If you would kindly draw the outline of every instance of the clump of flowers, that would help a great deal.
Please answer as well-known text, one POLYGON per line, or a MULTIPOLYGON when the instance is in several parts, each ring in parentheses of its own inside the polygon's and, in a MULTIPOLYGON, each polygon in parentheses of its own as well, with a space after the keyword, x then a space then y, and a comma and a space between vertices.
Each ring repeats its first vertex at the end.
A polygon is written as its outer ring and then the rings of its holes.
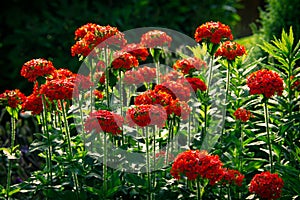
POLYGON ((106 26, 102 26, 95 24, 91 23, 87 23, 79 28, 75 31, 75 39, 76 43, 71 47, 71 55, 73 56, 77 55, 86 57, 95 47, 102 48, 109 45, 116 45, 121 47, 127 42, 124 38, 124 34, 119 31, 116 27, 112 27, 108 25, 106 26))
POLYGON ((36 84, 34 86, 32 94, 26 97, 26 98, 22 105, 22 109, 26 111, 31 111, 31 114, 34 115, 40 114, 43 110, 43 105, 42 98, 39 92, 39 89, 37 81, 36 84))
POLYGON ((160 79, 161 77, 161 82, 176 81, 182 82, 180 81, 185 80, 184 75, 182 72, 176 71, 170 71, 172 72, 168 72, 168 73, 161 76, 160 79))
POLYGON ((197 28, 194 35, 196 42, 201 42, 203 41, 208 43, 209 42, 213 43, 214 44, 218 44, 223 40, 233 40, 233 35, 232 35, 230 27, 219 22, 212 22, 212 21, 201 25, 198 27, 197 28))
POLYGON ((131 43, 126 45, 122 48, 122 50, 121 51, 130 53, 131 54, 137 58, 138 59, 142 61, 145 61, 149 55, 149 53, 147 49, 148 48, 143 47, 141 44, 131 43))
POLYGON ((239 171, 231 169, 224 169, 224 173, 223 178, 222 180, 223 184, 234 184, 238 186, 242 186, 242 182, 243 182, 245 176, 240 173, 239 171))
POLYGON ((137 67, 139 64, 139 63, 136 57, 131 54, 126 52, 119 51, 114 53, 114 58, 115 58, 112 62, 112 68, 116 70, 126 71, 132 69, 133 67, 137 67))
POLYGON ((9 106, 9 107, 14 109, 20 107, 25 100, 26 100, 26 96, 18 89, 14 89, 16 90, 5 90, 5 92, 1 94, 0 95, 0 101, 2 105, 9 106))
POLYGON ((189 116, 190 111, 191 111, 189 106, 188 105, 185 101, 179 101, 179 99, 175 99, 177 100, 171 100, 169 104, 165 107, 168 115, 169 116, 173 114, 176 116, 180 117, 184 120, 187 120, 189 116))
POLYGON ((235 60, 236 57, 244 55, 246 52, 245 47, 235 42, 229 41, 225 41, 225 42, 221 44, 221 45, 217 50, 215 54, 216 58, 217 56, 221 56, 221 57, 231 61, 234 60, 235 60))
POLYGON ((197 90, 204 91, 208 90, 207 89, 207 86, 206 85, 200 78, 194 77, 188 77, 186 78, 187 84, 188 82, 194 91, 195 92, 197 92, 197 90))
POLYGON ((135 98, 134 104, 137 105, 147 104, 151 104, 153 105, 158 104, 164 107, 170 104, 171 99, 172 101, 172 96, 168 93, 161 91, 158 92, 153 90, 147 90, 147 91, 139 95, 135 98))
POLYGON ((283 81, 282 79, 277 73, 267 69, 261 69, 249 75, 247 79, 247 84, 250 89, 250 93, 251 95, 258 94, 263 94, 265 98, 269 98, 272 97, 276 93, 280 96, 281 96, 284 89, 283 85, 283 81))
POLYGON ((160 106, 147 104, 148 105, 136 105, 129 108, 126 113, 126 119, 130 127, 131 126, 136 126, 144 127, 152 125, 156 125, 159 127, 163 127, 167 118, 167 115, 163 108, 163 107, 160 106))
POLYGON ((158 93, 160 92, 164 92, 169 94, 171 95, 173 99, 177 99, 177 98, 182 101, 188 101, 191 94, 190 95, 190 91, 189 87, 186 86, 178 82, 172 81, 167 81, 169 82, 164 82, 161 84, 155 86, 154 91, 158 93))
POLYGON ((156 76, 156 68, 152 68, 145 66, 140 68, 139 68, 136 70, 126 71, 124 77, 124 83, 128 85, 132 84, 136 84, 136 85, 144 83, 148 83, 152 81, 153 81, 156 76))
POLYGON ((179 179, 185 176, 189 180, 195 180, 198 178, 208 179, 211 185, 215 184, 222 179, 224 172, 222 167, 222 163, 217 155, 210 155, 204 150, 201 151, 197 150, 187 150, 187 151, 180 153, 175 159, 170 172, 174 178, 179 179))
POLYGON ((243 108, 238 108, 234 113, 234 115, 236 119, 241 121, 243 122, 247 122, 252 116, 251 112, 250 111, 243 108))
POLYGON ((195 71, 200 69, 203 68, 207 67, 207 66, 206 62, 196 57, 187 57, 189 58, 180 59, 182 60, 177 60, 173 66, 173 69, 180 71, 184 74, 190 74, 195 71))
POLYGON ((270 200, 275 199, 277 199, 281 197, 282 187, 283 189, 284 184, 283 180, 277 175, 279 174, 273 174, 268 171, 257 174, 256 174, 253 178, 250 183, 249 190, 252 193, 254 193, 258 195, 262 198, 270 200))
POLYGON ((52 62, 42 58, 38 58, 40 59, 33 59, 23 64, 21 71, 21 76, 22 76, 29 80, 27 81, 34 82, 39 77, 43 77, 51 74, 56 70, 52 62))
POLYGON ((99 110, 90 113, 85 123, 85 130, 89 132, 95 131, 97 133, 103 132, 112 134, 113 135, 117 135, 121 133, 122 131, 121 127, 124 122, 124 121, 123 117, 117 114, 107 110, 99 110))
POLYGON ((141 45, 142 45, 147 48, 154 48, 163 47, 165 46, 170 47, 172 40, 172 38, 164 32, 159 30, 153 30, 146 33, 141 36, 141 42, 140 40, 141 45))
POLYGON ((47 81, 45 84, 41 85, 40 92, 40 94, 42 94, 46 96, 50 101, 57 100, 71 100, 72 98, 74 87, 74 79, 52 79, 54 80, 47 81))

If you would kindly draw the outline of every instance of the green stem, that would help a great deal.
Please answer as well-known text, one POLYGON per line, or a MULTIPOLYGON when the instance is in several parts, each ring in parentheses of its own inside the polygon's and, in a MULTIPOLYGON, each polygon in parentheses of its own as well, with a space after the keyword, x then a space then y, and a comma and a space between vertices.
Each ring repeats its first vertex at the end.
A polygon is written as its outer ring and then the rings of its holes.
POLYGON ((170 144, 171 136, 173 129, 173 123, 172 125, 173 120, 171 120, 173 119, 169 120, 168 126, 169 130, 167 142, 166 157, 166 163, 168 163, 169 159, 169 148, 170 144))
POLYGON ((86 143, 86 136, 84 126, 83 112, 82 107, 82 103, 83 95, 82 93, 82 98, 79 99, 79 104, 80 120, 82 133, 83 147, 85 151, 86 143))
POLYGON ((197 191, 197 200, 202 200, 203 192, 201 189, 201 186, 199 178, 198 177, 196 181, 197 191))
MULTIPOLYGON (((71 158, 73 158, 73 154, 71 144, 71 140, 69 127, 67 117, 66 111, 65 107, 64 102, 63 100, 60 100, 62 110, 63 120, 66 136, 67 140, 68 150, 69 151, 68 153, 71 158)), ((77 199, 79 199, 79 189, 78 178, 76 173, 72 172, 72 176, 75 188, 77 199)))
POLYGON ((107 102, 107 106, 109 109, 110 105, 109 89, 109 64, 108 49, 106 48, 104 49, 105 57, 105 71, 106 87, 105 87, 107 102))
POLYGON ((150 167, 150 163, 149 146, 149 140, 148 129, 146 126, 144 129, 143 127, 143 131, 145 132, 144 136, 145 134, 146 142, 146 169, 148 185, 148 191, 147 195, 148 193, 147 199, 150 200, 152 199, 151 190, 151 180, 150 167))
POLYGON ((106 145, 107 141, 107 137, 106 132, 104 132, 103 149, 104 147, 103 152, 104 156, 103 161, 103 185, 104 195, 107 191, 107 143, 106 145))
MULTIPOLYGON (((8 200, 9 198, 10 189, 11 183, 12 165, 12 158, 11 160, 8 156, 8 171, 7 176, 6 193, 6 199, 8 200)), ((14 116, 11 116, 11 139, 10 154, 12 157, 13 153, 15 139, 16 123, 14 116)))
POLYGON ((269 115, 268 111, 267 102, 268 101, 267 98, 264 102, 264 114, 266 127, 267 137, 267 142, 269 153, 269 159, 270 167, 270 171, 272 174, 274 169, 273 166, 273 161, 272 150, 272 146, 270 137, 269 122, 269 115))
MULTIPOLYGON (((122 80, 121 75, 122 77, 122 71, 119 71, 119 87, 120 103, 120 112, 122 117, 123 115, 123 103, 124 105, 123 98, 123 87, 122 80)), ((121 134, 121 138, 122 144, 120 145, 123 145, 125 141, 124 140, 124 134, 122 130, 121 134)), ((123 127, 122 128, 123 130, 123 127)))

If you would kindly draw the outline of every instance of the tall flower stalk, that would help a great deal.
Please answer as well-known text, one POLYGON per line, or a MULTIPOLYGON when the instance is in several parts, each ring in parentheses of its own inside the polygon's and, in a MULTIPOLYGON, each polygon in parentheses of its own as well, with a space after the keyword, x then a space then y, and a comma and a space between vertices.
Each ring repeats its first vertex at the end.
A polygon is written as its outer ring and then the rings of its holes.
POLYGON ((270 168, 270 172, 273 173, 274 171, 273 161, 272 146, 270 131, 269 126, 269 120, 268 103, 268 99, 265 99, 263 100, 264 104, 263 102, 264 110, 264 115, 266 128, 267 138, 267 142, 269 154, 269 160, 270 168))

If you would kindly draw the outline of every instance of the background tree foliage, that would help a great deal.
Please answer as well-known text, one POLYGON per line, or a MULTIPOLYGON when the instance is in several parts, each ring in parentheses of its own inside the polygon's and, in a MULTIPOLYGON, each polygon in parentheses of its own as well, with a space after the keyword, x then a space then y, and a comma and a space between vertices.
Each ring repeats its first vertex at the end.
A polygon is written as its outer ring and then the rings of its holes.
POLYGON ((1 22, 0 41, 0 57, 1 77, 0 82, 1 90, 19 88, 27 95, 32 87, 19 73, 23 63, 34 58, 43 58, 51 60, 57 68, 67 68, 75 72, 79 68, 80 64, 77 59, 72 57, 69 50, 74 43, 74 31, 79 27, 89 22, 105 25, 117 26, 122 31, 140 27, 158 26, 176 30, 192 37, 196 28, 203 23, 210 20, 219 21, 228 25, 234 27, 240 19, 237 13, 237 9, 239 6, 239 0, 169 0, 165 1, 151 0, 122 0, 124 1, 110 0, 106 1, 78 0, 71 1, 67 0, 42 1, 36 0, 28 1, 16 0, 1 2, 0 15, 1 22))

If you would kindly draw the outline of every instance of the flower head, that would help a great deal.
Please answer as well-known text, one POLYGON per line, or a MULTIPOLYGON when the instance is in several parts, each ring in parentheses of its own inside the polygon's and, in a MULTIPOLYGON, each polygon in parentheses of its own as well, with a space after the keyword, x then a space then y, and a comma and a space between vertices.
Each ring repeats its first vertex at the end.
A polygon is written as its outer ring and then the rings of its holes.
POLYGON ((6 90, 4 93, 0 94, 0 101, 2 105, 8 106, 12 108, 17 108, 22 105, 23 102, 25 101, 26 97, 19 89, 14 89, 16 90, 6 90))
POLYGON ((174 114, 175 115, 182 118, 183 120, 187 120, 189 116, 190 111, 191 111, 188 105, 185 101, 180 101, 177 99, 175 100, 171 100, 169 105, 166 106, 166 110, 168 115, 174 114))
POLYGON ((245 176, 240 173, 239 171, 231 169, 226 169, 225 167, 224 171, 223 180, 223 184, 234 184, 238 186, 242 186, 242 182, 243 182, 245 176))
POLYGON ((236 57, 241 56, 245 54, 246 54, 246 52, 245 47, 235 42, 229 41, 225 41, 225 42, 221 44, 221 45, 217 50, 215 54, 216 57, 219 56, 228 60, 235 60, 236 57))
POLYGON ((141 36, 141 40, 140 42, 144 47, 149 48, 155 48, 167 46, 170 47, 172 39, 168 34, 164 32, 159 30, 153 30, 146 33, 141 36))
POLYGON ((188 82, 195 92, 198 90, 203 91, 205 91, 207 88, 206 84, 199 78, 195 77, 187 77, 186 80, 188 82))
POLYGON ((277 73, 267 69, 263 69, 255 72, 249 75, 247 79, 247 84, 250 89, 250 94, 262 94, 265 96, 264 97, 268 98, 272 97, 276 93, 281 96, 284 89, 283 86, 283 81, 279 75, 277 73))
POLYGON ((126 119, 130 127, 131 126, 136 126, 144 127, 152 125, 156 125, 159 127, 163 127, 167 118, 167 115, 163 107, 154 105, 148 105, 136 105, 128 109, 126 115, 126 119))
POLYGON ((39 77, 41 77, 46 76, 51 74, 55 71, 55 67, 54 67, 52 62, 42 58, 38 58, 40 59, 33 59, 23 64, 21 71, 21 76, 22 76, 28 79, 28 81, 33 82, 39 77))
POLYGON ((115 58, 112 62, 112 68, 117 70, 120 69, 120 70, 125 71, 132 69, 133 67, 137 67, 139 64, 139 63, 136 57, 129 53, 120 51, 119 52, 115 52, 114 56, 115 58))
POLYGON ((257 174, 253 177, 253 178, 250 183, 249 190, 252 193, 258 194, 261 198, 264 198, 269 200, 276 199, 280 198, 282 190, 284 183, 282 179, 282 178, 279 177, 278 174, 272 174, 268 171, 257 174))
POLYGON ((241 122, 246 122, 250 119, 252 115, 250 111, 243 108, 238 108, 234 113, 235 118, 238 120, 243 121, 241 122))
POLYGON ((163 92, 167 93, 171 95, 173 99, 177 99, 177 98, 182 101, 188 101, 190 97, 190 91, 189 87, 188 87, 184 85, 179 82, 171 81, 167 81, 169 82, 164 82, 155 86, 154 91, 160 93, 158 92, 163 92))
POLYGON ((159 91, 157 92, 153 90, 147 90, 147 91, 139 95, 135 98, 134 104, 137 105, 147 104, 151 104, 153 105, 158 104, 164 107, 170 104, 171 99, 172 101, 172 97, 170 94, 163 91, 159 91))
POLYGON ((219 22, 208 22, 204 24, 203 24, 196 29, 194 37, 196 41, 196 42, 200 42, 204 41, 206 42, 210 42, 214 44, 219 44, 223 39, 228 40, 226 39, 232 40, 233 38, 230 27, 219 22))
POLYGON ((124 121, 123 117, 117 114, 107 110, 99 110, 90 113, 85 123, 85 130, 89 132, 95 131, 97 133, 103 132, 112 134, 113 135, 117 135, 121 133, 122 131, 121 127, 124 121))
POLYGON ((137 58, 138 59, 142 61, 145 61, 149 55, 149 53, 147 49, 148 48, 143 47, 141 44, 131 43, 126 45, 122 48, 122 50, 121 51, 130 53, 131 54, 137 58))
POLYGON ((45 84, 41 85, 40 92, 40 94, 42 94, 46 96, 50 101, 57 100, 71 100, 72 98, 73 93, 74 89, 74 78, 68 78, 64 79, 54 79, 46 82, 45 84))
POLYGON ((175 159, 170 172, 173 177, 177 179, 179 179, 183 177, 181 176, 185 176, 190 180, 194 180, 198 178, 210 179, 209 180, 211 185, 213 185, 219 181, 220 181, 223 176, 224 172, 222 168, 222 164, 218 156, 212 155, 208 155, 207 151, 201 150, 203 151, 195 150, 187 150, 187 151, 180 153, 175 159))
POLYGON ((146 82, 147 83, 152 82, 156 76, 156 68, 152 68, 145 66, 141 68, 139 68, 136 70, 126 71, 124 77, 124 83, 128 85, 133 84, 137 84, 135 85, 141 84, 146 82))
POLYGON ((199 70, 202 68, 208 67, 207 66, 206 62, 196 57, 187 57, 189 58, 180 59, 182 60, 177 60, 173 66, 173 69, 181 71, 184 74, 190 74, 194 71, 199 70))

